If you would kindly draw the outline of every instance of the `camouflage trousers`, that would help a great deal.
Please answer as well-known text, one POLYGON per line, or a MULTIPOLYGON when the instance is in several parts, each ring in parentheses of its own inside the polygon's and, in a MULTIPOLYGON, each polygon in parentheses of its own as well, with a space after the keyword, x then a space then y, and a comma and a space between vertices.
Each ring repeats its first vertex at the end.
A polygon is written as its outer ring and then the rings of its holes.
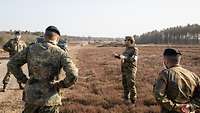
POLYGON ((135 102, 137 97, 137 93, 135 84, 136 70, 131 70, 133 71, 122 71, 122 83, 124 91, 124 99, 128 100, 130 98, 131 101, 134 102, 135 102))
MULTIPOLYGON (((12 74, 8 69, 7 72, 3 80, 3 84, 7 85, 9 83, 10 79, 10 78, 12 74)), ((18 81, 18 84, 21 85, 21 82, 18 81)))
MULTIPOLYGON (((10 77, 12 74, 8 69, 6 75, 3 79, 3 85, 4 83, 3 89, 6 89, 7 85, 10 80, 10 77)), ((19 85, 19 88, 22 89, 23 89, 22 83, 18 81, 17 81, 19 85)))
POLYGON ((59 106, 40 106, 29 104, 25 104, 25 107, 22 113, 59 113, 59 106))

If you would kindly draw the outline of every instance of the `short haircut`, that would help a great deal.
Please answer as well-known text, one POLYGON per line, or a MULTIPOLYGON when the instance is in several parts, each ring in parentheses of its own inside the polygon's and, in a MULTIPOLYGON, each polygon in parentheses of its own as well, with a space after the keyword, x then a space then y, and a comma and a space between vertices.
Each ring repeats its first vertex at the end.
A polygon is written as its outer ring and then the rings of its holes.
POLYGON ((53 36, 53 32, 47 31, 46 31, 44 35, 46 37, 44 38, 48 38, 51 39, 53 36))
POLYGON ((174 64, 179 64, 181 60, 181 55, 177 55, 175 56, 164 56, 164 58, 165 58, 170 62, 174 64))

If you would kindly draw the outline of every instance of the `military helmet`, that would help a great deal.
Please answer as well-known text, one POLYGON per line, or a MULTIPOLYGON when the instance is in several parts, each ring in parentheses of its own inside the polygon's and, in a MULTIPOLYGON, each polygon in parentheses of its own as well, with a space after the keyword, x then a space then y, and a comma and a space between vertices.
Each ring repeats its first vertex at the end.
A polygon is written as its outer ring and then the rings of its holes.
POLYGON ((125 39, 125 41, 128 40, 132 41, 130 42, 132 43, 136 42, 135 41, 134 37, 130 36, 126 36, 125 39))

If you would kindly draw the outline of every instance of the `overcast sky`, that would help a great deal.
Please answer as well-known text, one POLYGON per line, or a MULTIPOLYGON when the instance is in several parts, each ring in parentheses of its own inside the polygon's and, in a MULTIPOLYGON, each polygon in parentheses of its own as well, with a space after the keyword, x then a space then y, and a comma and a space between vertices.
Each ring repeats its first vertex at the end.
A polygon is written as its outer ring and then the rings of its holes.
POLYGON ((45 28, 50 25, 54 25, 58 27, 62 34, 84 36, 104 36, 121 37, 127 35, 140 34, 157 29, 159 30, 164 28, 171 27, 179 25, 196 24, 200 24, 200 0, 0 0, 0 30, 21 30, 40 31, 44 31, 45 28))

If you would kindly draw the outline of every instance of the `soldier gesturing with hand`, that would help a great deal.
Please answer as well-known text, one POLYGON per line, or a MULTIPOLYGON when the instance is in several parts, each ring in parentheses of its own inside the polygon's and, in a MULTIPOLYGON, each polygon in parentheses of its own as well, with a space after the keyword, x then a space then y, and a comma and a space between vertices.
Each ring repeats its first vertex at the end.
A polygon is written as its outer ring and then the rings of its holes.
POLYGON ((119 54, 114 53, 113 56, 118 59, 121 59, 121 65, 122 79, 122 83, 124 90, 124 99, 125 101, 129 101, 129 98, 133 104, 135 103, 137 95, 135 83, 135 79, 137 70, 137 64, 138 50, 135 46, 135 42, 134 38, 130 36, 126 36, 125 39, 125 44, 126 48, 124 52, 121 55, 119 54))

